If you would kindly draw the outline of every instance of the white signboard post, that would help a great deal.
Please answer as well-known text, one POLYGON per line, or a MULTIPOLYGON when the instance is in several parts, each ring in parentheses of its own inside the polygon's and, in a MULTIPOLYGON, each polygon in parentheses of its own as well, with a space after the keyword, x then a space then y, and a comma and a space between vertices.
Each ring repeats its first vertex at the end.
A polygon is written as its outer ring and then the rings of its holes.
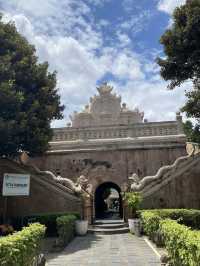
POLYGON ((4 176, 3 184, 3 188, 2 195, 5 196, 28 196, 30 191, 30 175, 28 174, 19 174, 9 173, 5 173, 4 176))
POLYGON ((4 174, 3 185, 2 194, 4 197, 5 198, 4 203, 4 210, 3 217, 4 223, 6 223, 7 217, 7 197, 10 196, 29 196, 30 190, 30 175, 28 174, 20 174, 10 173, 6 173, 4 174))

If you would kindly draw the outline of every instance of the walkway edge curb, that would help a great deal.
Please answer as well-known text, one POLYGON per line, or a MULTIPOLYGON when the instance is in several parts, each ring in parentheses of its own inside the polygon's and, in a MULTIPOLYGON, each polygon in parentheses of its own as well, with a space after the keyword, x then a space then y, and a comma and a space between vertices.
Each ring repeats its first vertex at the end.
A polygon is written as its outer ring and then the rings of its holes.
POLYGON ((154 252, 159 258, 161 258, 161 254, 157 251, 151 243, 147 238, 148 237, 144 237, 144 240, 147 244, 154 252))

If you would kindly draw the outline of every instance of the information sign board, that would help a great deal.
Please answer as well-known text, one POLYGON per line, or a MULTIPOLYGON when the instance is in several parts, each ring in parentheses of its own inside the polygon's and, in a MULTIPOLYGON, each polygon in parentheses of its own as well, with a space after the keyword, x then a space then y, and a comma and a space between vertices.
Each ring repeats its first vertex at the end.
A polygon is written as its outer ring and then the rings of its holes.
POLYGON ((2 195, 5 196, 27 196, 29 195, 30 187, 30 175, 28 174, 21 174, 9 173, 5 173, 4 175, 3 184, 3 188, 2 195))

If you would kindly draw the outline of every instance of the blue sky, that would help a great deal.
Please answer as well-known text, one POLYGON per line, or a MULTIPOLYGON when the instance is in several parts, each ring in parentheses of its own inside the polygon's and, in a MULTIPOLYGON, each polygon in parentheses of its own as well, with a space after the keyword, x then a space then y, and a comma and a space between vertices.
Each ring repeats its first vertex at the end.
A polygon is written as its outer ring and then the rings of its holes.
POLYGON ((0 9, 4 16, 5 21, 14 20, 18 30, 36 47, 38 56, 40 61, 48 61, 51 72, 57 70, 58 86, 62 102, 66 107, 64 114, 65 118, 61 121, 54 121, 52 125, 57 127, 66 125, 69 114, 76 110, 80 110, 88 102, 90 97, 96 93, 96 86, 103 81, 107 81, 114 86, 115 92, 122 96, 122 101, 126 101, 130 108, 136 107, 145 112, 145 117, 150 121, 171 120, 175 119, 175 113, 185 101, 184 92, 191 84, 187 83, 173 91, 166 90, 167 83, 163 81, 159 75, 159 68, 155 62, 156 57, 163 55, 159 39, 161 35, 171 24, 171 15, 175 7, 185 3, 185 0, 68 0, 44 0, 39 2, 34 0, 0 0, 0 9))

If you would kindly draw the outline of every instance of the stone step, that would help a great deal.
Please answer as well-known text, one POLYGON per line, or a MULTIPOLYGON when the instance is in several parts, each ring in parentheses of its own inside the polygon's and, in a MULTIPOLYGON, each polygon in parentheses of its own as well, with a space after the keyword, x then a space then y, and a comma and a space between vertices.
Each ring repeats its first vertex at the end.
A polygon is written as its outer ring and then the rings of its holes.
POLYGON ((114 223, 106 224, 98 224, 94 223, 93 228, 100 229, 112 229, 123 228, 129 226, 125 223, 120 223, 112 224, 114 223))
POLYGON ((94 223, 96 225, 111 224, 124 224, 124 220, 122 219, 110 220, 112 219, 106 220, 108 219, 105 219, 101 220, 95 220, 94 223))
POLYGON ((91 226, 90 228, 89 226, 88 233, 97 234, 120 234, 129 232, 129 228, 128 227, 116 228, 98 228, 94 226, 91 226))

